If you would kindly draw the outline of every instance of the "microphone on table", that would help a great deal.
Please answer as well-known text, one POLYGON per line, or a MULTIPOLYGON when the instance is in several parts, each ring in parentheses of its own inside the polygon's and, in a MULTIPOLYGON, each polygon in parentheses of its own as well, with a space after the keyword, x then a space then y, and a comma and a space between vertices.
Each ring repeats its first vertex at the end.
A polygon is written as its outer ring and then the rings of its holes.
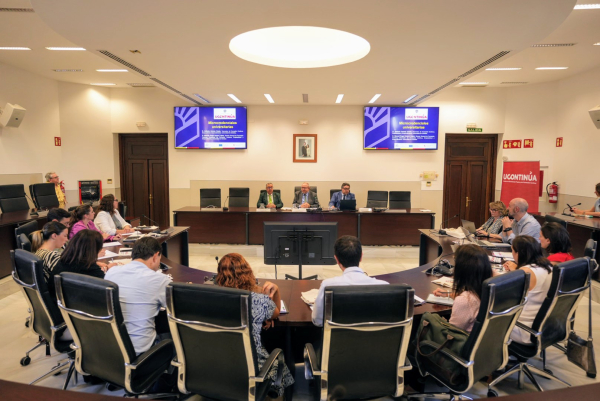
MULTIPOLYGON (((147 216, 143 214, 141 215, 144 217, 150 222, 154 224, 158 227, 159 227, 159 224, 155 221, 151 219, 147 216)), ((156 229, 160 232, 160 228, 156 229)))
MULTIPOLYGON (((33 216, 39 216, 39 212, 38 214, 37 209, 33 208, 31 212, 30 210, 30 215, 33 216)), ((24 192, 24 196, 31 201, 34 206, 37 204, 24 192)))
POLYGON ((572 213, 574 207, 581 205, 581 203, 575 204, 577 205, 572 205, 572 206, 567 203, 567 205, 572 213))
POLYGON ((447 235, 447 232, 443 229, 443 225, 447 224, 450 221, 455 218, 459 216, 459 214, 455 214, 455 215, 451 217, 445 221, 444 220, 440 226, 440 230, 439 228, 438 233, 440 235, 447 235))
MULTIPOLYGON (((227 211, 230 209, 226 206, 225 205, 222 209, 224 210, 222 211, 227 211)), ((229 197, 229 195, 228 195, 225 202, 224 201, 224 205, 227 204, 229 197)))

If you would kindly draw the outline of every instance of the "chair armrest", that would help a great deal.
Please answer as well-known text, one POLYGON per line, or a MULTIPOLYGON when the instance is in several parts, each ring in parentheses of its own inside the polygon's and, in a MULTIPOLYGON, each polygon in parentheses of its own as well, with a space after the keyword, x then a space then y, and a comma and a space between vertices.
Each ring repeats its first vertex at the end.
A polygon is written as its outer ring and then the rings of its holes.
POLYGON ((146 364, 150 362, 156 358, 159 358, 159 360, 163 360, 163 358, 167 358, 167 355, 171 355, 171 360, 173 356, 173 341, 169 339, 165 339, 151 347, 150 349, 142 354, 136 358, 135 362, 128 365, 133 369, 137 369, 146 364))
MULTIPOLYGON (((450 358, 464 367, 467 368, 472 365, 473 365, 474 361, 467 361, 462 358, 447 348, 443 347, 439 352, 439 354, 443 354, 447 357, 450 358)), ((442 345, 432 341, 424 341, 420 343, 423 346, 428 346, 434 348, 432 349, 436 349, 442 345)))
POLYGON ((265 380, 266 376, 277 359, 278 362, 278 370, 276 380, 276 384, 280 385, 282 377, 283 372, 283 368, 282 366, 285 362, 283 354, 281 349, 277 348, 271 352, 268 358, 259 372, 257 376, 254 377, 254 380, 258 382, 262 382, 265 380))
POLYGON ((537 332, 535 331, 531 328, 517 321, 516 324, 516 326, 525 331, 536 336, 537 337, 541 336, 541 332, 537 332))
POLYGON ((410 370, 412 369, 412 365, 408 357, 407 358, 406 356, 404 365, 399 367, 399 371, 403 371, 410 370))
POLYGON ((314 375, 321 376, 320 366, 320 362, 317 357, 313 346, 310 342, 305 345, 304 355, 305 373, 305 378, 308 380, 312 380, 314 375))

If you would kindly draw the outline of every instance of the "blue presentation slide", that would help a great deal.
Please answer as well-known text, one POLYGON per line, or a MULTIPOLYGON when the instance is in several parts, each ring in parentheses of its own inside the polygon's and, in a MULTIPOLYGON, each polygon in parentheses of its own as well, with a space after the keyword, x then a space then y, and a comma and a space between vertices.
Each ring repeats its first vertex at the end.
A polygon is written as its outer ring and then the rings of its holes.
POLYGON ((405 107, 364 107, 364 149, 417 150, 437 150, 438 144, 439 107, 405 107))
POLYGON ((175 129, 175 147, 189 149, 247 149, 247 107, 176 107, 174 111, 175 129))

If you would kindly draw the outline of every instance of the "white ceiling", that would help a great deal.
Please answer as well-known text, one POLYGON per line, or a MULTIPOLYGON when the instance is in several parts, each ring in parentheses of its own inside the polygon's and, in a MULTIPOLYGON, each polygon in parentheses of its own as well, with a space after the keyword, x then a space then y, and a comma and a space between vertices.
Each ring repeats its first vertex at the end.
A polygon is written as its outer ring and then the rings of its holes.
MULTIPOLYGON (((487 67, 522 67, 520 71, 497 72, 480 70, 458 81, 489 81, 491 86, 499 86, 502 81, 544 82, 563 78, 600 65, 600 46, 591 46, 600 40, 600 10, 573 10, 576 0, 378 0, 374 1, 342 0, 126 0, 0 0, 0 7, 33 7, 34 13, 0 12, 0 46, 28 46, 32 51, 0 51, 0 61, 53 79, 84 84, 110 82, 126 88, 126 83, 152 81, 133 71, 125 73, 99 73, 96 69, 125 68, 120 64, 100 54, 97 50, 107 50, 188 96, 198 93, 215 104, 234 104, 227 94, 233 93, 247 105, 267 105, 265 93, 272 94, 276 104, 302 104, 302 94, 309 94, 309 104, 334 105, 338 94, 344 93, 344 105, 365 105, 377 92, 382 94, 376 104, 400 104, 411 95, 417 94, 421 97, 503 51, 511 52, 487 67), (263 66, 239 59, 230 52, 228 46, 230 39, 241 33, 260 28, 287 25, 319 26, 343 30, 361 36, 371 43, 371 52, 360 61, 340 66, 312 69, 289 69, 263 66), (54 52, 46 50, 45 46, 80 46, 89 50, 83 52, 54 52), (531 48, 531 44, 575 42, 576 46, 568 48, 531 48), (566 71, 535 71, 538 66, 569 66, 566 71), (51 71, 60 68, 81 69, 85 72, 59 73, 51 71), (142 54, 131 54, 132 49, 138 49, 142 54)), ((182 98, 182 105, 191 103, 182 98)))

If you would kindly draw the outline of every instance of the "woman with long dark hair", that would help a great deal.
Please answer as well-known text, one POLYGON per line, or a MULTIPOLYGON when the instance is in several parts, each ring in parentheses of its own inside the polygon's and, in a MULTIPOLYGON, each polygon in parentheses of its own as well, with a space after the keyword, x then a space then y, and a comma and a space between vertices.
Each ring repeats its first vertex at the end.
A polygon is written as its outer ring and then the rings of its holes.
POLYGON ((540 237, 540 246, 545 250, 548 255, 548 260, 554 264, 565 262, 574 259, 574 257, 571 253, 571 243, 568 231, 561 224, 554 222, 544 224, 541 228, 540 237))
POLYGON ((95 225, 93 221, 95 216, 94 208, 87 203, 76 208, 72 213, 69 230, 69 239, 73 238, 80 230, 92 230, 100 233, 104 241, 120 240, 120 235, 111 235, 101 232, 95 225))
MULTIPOLYGON (((235 253, 231 253, 222 257, 218 265, 218 272, 215 281, 216 285, 244 290, 251 292, 251 314, 253 339, 256 350, 259 370, 263 366, 269 355, 261 341, 261 328, 270 328, 273 319, 279 316, 281 301, 279 290, 276 284, 266 281, 262 287, 258 286, 251 267, 242 255, 235 253)), ((277 394, 274 398, 282 396, 285 387, 292 385, 294 381, 289 370, 286 365, 279 366, 276 361, 267 376, 274 380, 277 374, 278 369, 283 369, 283 376, 281 386, 272 385, 271 392, 277 394)))
MULTIPOLYGON (((552 280, 552 265, 548 259, 543 256, 540 244, 537 240, 530 236, 521 235, 514 238, 512 242, 512 252, 516 265, 512 264, 507 266, 509 270, 521 269, 530 275, 529 289, 526 303, 520 316, 518 321, 526 326, 531 327, 539 309, 547 294, 552 280)), ((515 326, 511 334, 511 339, 519 343, 526 344, 530 344, 531 342, 529 333, 515 326)))
POLYGON ((45 278, 48 280, 50 276, 50 272, 54 269, 58 262, 60 257, 60 253, 57 250, 63 247, 63 246, 68 240, 68 230, 66 226, 57 222, 52 221, 45 224, 42 230, 34 231, 31 235, 32 252, 34 253, 43 260, 45 278))
POLYGON ((133 232, 132 226, 122 218, 118 210, 118 201, 113 194, 108 194, 103 196, 98 207, 98 212, 94 220, 96 227, 102 232, 109 235, 114 235, 133 232))
POLYGON ((491 265, 487 254, 482 248, 472 244, 459 246, 455 254, 455 258, 454 279, 452 291, 449 291, 439 288, 432 293, 437 296, 448 296, 454 298, 454 302, 449 323, 466 331, 471 332, 472 328, 480 307, 483 281, 493 276, 491 265))

